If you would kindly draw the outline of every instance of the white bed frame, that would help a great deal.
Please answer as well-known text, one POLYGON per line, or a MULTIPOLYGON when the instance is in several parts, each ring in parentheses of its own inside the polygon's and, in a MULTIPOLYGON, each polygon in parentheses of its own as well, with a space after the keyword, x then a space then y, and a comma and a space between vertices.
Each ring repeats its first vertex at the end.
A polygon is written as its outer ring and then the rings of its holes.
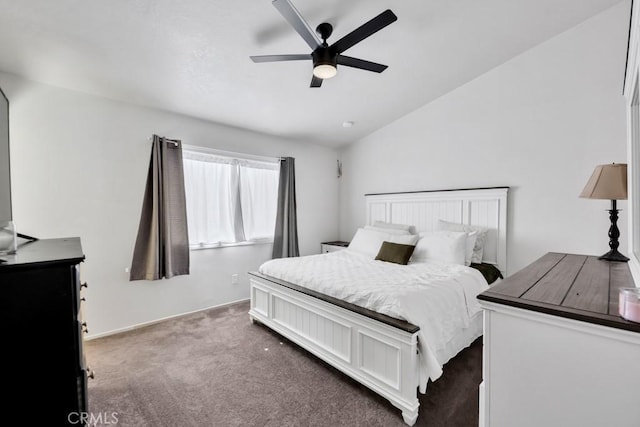
MULTIPOLYGON (((250 273, 251 321, 258 321, 284 336, 387 399, 401 411, 405 424, 414 425, 418 416, 419 401, 417 396, 419 356, 418 351, 418 327, 311 292, 306 292, 297 286, 256 273, 250 273)), ((482 226, 489 229, 483 261, 495 264, 506 278, 507 206, 507 187, 493 188, 366 195, 366 224, 380 221, 414 225, 418 232, 435 230, 439 219, 471 225, 482 226)))

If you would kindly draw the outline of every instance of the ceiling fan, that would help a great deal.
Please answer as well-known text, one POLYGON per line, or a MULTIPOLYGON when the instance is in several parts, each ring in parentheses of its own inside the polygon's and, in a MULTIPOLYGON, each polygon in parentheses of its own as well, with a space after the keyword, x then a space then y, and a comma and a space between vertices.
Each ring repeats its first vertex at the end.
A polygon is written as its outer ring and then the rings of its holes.
POLYGON ((326 42, 333 30, 332 25, 326 22, 318 25, 315 33, 289 0, 273 0, 272 3, 281 14, 294 28, 312 49, 311 54, 293 54, 253 56, 249 57, 256 63, 285 61, 306 60, 312 59, 313 63, 313 76, 309 87, 321 87, 323 80, 336 76, 338 64, 379 73, 385 70, 388 66, 344 55, 343 52, 397 20, 397 16, 390 10, 386 10, 329 46, 326 42))

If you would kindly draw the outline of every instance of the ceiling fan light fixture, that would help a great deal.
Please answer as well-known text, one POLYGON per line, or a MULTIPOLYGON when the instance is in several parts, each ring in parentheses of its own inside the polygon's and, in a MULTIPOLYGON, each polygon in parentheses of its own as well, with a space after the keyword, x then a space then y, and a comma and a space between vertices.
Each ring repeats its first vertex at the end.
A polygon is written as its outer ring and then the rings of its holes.
POLYGON ((328 79, 334 77, 337 73, 337 69, 334 65, 330 64, 319 64, 314 67, 313 72, 314 76, 321 79, 328 79))
POLYGON ((309 87, 314 88, 321 87, 323 80, 332 78, 337 75, 337 64, 344 66, 379 73, 383 72, 388 66, 352 57, 341 54, 397 20, 397 16, 392 11, 388 9, 358 27, 331 45, 327 44, 327 39, 332 35, 333 27, 330 23, 324 22, 318 25, 315 32, 311 28, 291 2, 291 0, 272 0, 272 4, 304 40, 312 50, 311 55, 295 54, 250 56, 251 60, 256 63, 267 62, 292 61, 312 59, 313 63, 313 76, 309 87))

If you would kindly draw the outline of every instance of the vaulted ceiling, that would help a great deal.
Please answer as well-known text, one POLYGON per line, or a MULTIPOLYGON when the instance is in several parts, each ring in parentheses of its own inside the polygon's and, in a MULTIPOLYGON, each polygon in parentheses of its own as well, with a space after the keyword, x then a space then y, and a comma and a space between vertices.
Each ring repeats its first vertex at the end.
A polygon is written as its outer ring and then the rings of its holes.
POLYGON ((616 4, 621 0, 381 0, 291 0, 312 28, 325 21, 335 28, 329 42, 335 41, 386 9, 392 9, 399 20, 344 53, 390 66, 380 74, 339 66, 337 76, 324 82, 321 88, 309 88, 312 66, 310 61, 253 64, 248 56, 290 53, 310 53, 310 49, 268 0, 234 1, 211 0, 0 0, 0 70, 53 85, 306 142, 339 146, 358 139, 471 80, 524 51, 616 4), (345 121, 355 122, 351 128, 342 127, 345 121))

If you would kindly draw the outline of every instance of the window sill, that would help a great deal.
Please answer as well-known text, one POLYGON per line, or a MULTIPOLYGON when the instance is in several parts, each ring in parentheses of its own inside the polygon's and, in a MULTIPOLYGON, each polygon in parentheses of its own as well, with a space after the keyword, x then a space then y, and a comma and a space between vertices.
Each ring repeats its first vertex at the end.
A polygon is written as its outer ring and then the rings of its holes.
POLYGON ((231 247, 246 246, 262 245, 269 244, 273 244, 273 240, 266 240, 264 241, 252 241, 232 243, 223 243, 210 245, 192 246, 188 247, 192 251, 196 251, 210 249, 218 249, 231 247))

